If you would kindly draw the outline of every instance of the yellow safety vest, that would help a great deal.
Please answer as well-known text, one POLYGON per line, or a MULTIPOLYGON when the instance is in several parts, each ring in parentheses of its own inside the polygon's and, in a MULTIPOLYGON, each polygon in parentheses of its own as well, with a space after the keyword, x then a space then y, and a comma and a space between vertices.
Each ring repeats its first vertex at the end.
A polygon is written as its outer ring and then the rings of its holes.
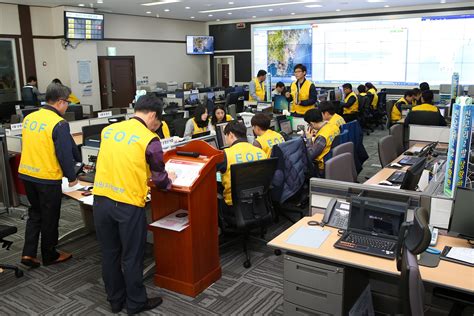
POLYGON ((278 133, 270 129, 269 129, 262 135, 257 137, 256 140, 260 145, 262 149, 266 154, 268 158, 270 157, 272 148, 274 145, 282 143, 285 141, 281 134, 278 133))
MULTIPOLYGON (((226 113, 225 120, 226 121, 217 122, 217 124, 223 123, 225 122, 229 122, 233 120, 233 117, 231 115, 227 114, 226 113)), ((212 117, 210 119, 212 122, 212 117)))
POLYGON ((397 105, 402 104, 406 105, 409 103, 403 98, 405 97, 402 97, 396 102, 392 108, 391 116, 391 120, 392 122, 396 122, 400 120, 402 117, 402 112, 399 110, 397 105))
POLYGON ((319 156, 316 157, 315 160, 318 164, 319 171, 320 170, 324 170, 325 165, 324 162, 324 158, 326 155, 331 149, 331 147, 335 137, 340 134, 340 128, 335 125, 330 123, 326 123, 317 133, 315 137, 316 138, 320 136, 324 137, 326 141, 326 146, 319 156))
POLYGON ((224 149, 226 157, 227 163, 227 167, 225 172, 222 176, 222 184, 224 188, 224 192, 223 192, 225 203, 228 205, 233 205, 232 199, 231 182, 231 166, 235 164, 255 161, 259 160, 266 159, 266 155, 263 150, 252 145, 246 142, 240 142, 228 148, 224 149))
POLYGON ((169 128, 166 122, 164 121, 162 121, 162 131, 164 138, 169 138, 171 137, 169 128))
POLYGON ((352 92, 346 96, 344 100, 345 103, 347 103, 350 97, 353 96, 354 96, 356 100, 355 102, 351 107, 347 108, 343 108, 343 114, 348 114, 357 113, 359 110, 359 104, 357 96, 354 92, 352 92))
POLYGON ((113 124, 103 129, 101 137, 101 143, 97 163, 93 194, 107 197, 115 201, 137 206, 141 207, 145 206, 145 200, 149 189, 147 183, 151 174, 145 156, 146 149, 151 140, 157 136, 154 132, 150 131, 144 124, 136 119, 129 120, 113 124))
MULTIPOLYGON (((255 87, 256 87, 255 90, 257 96, 260 100, 261 101, 265 101, 265 95, 266 93, 265 88, 265 84, 263 81, 261 84, 257 77, 254 79, 255 87)), ((249 95, 249 101, 259 101, 253 99, 252 96, 249 95)))
POLYGON ((67 101, 72 104, 80 104, 80 100, 75 95, 71 93, 69 96, 67 101))
POLYGON ((291 108, 291 112, 297 113, 298 114, 303 115, 309 110, 314 107, 310 106, 306 106, 296 105, 297 102, 305 101, 309 99, 310 95, 310 88, 312 84, 312 82, 308 80, 305 80, 305 81, 298 91, 297 85, 297 81, 294 81, 291 85, 291 93, 293 100, 291 108))
POLYGON ((419 111, 434 112, 438 112, 439 110, 436 106, 429 104, 424 103, 420 105, 418 105, 412 108, 412 111, 419 111))
POLYGON ((201 128, 198 126, 194 118, 192 120, 194 127, 193 134, 197 134, 202 133, 208 131, 208 125, 204 126, 206 127, 201 128))
POLYGON ((39 179, 50 180, 61 180, 63 176, 62 170, 56 155, 54 143, 52 136, 54 128, 58 123, 64 120, 61 116, 51 110, 45 109, 41 109, 30 114, 23 120, 22 141, 22 147, 21 158, 18 173, 39 179))
POLYGON ((343 117, 342 117, 336 113, 335 113, 328 122, 328 123, 333 124, 339 127, 345 124, 347 124, 346 123, 343 117))
POLYGON ((367 93, 370 93, 375 96, 374 97, 372 101, 371 105, 373 109, 377 109, 378 101, 378 95, 374 88, 372 88, 368 90, 367 93))

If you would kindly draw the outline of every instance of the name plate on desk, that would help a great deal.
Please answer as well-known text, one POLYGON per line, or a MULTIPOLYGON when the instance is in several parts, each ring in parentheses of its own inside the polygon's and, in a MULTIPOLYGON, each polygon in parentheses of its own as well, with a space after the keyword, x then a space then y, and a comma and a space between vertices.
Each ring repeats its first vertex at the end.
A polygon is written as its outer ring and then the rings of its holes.
POLYGON ((165 166, 166 171, 172 171, 176 174, 177 178, 171 183, 176 186, 190 187, 195 181, 199 176, 201 170, 206 164, 192 161, 174 159, 170 159, 165 166))
POLYGON ((11 124, 10 129, 12 131, 21 130, 22 128, 22 123, 18 123, 16 124, 11 124))
POLYGON ((111 117, 112 115, 112 111, 106 111, 102 112, 99 112, 98 114, 98 118, 102 118, 111 117))

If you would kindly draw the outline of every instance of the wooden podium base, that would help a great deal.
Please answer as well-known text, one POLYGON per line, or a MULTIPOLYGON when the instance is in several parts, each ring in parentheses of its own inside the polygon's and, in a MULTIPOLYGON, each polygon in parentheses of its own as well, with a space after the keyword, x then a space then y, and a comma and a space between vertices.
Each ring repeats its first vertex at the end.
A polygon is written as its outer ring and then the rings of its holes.
POLYGON ((157 286, 179 293, 192 297, 195 297, 215 282, 221 278, 221 268, 220 266, 213 271, 212 271, 207 275, 203 278, 194 283, 188 283, 173 279, 163 276, 156 274, 154 276, 154 282, 157 286))

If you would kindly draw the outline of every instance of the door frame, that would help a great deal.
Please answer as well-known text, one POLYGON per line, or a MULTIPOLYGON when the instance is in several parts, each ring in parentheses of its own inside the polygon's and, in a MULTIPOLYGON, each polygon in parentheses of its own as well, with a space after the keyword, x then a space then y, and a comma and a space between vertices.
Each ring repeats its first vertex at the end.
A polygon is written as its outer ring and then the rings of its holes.
POLYGON ((215 83, 217 84, 218 80, 217 75, 218 74, 217 69, 217 64, 218 66, 216 59, 219 59, 226 58, 230 59, 229 66, 229 87, 233 87, 235 83, 235 56, 233 55, 220 55, 218 56, 213 56, 214 60, 213 64, 214 66, 213 72, 214 72, 215 83))
POLYGON ((136 84, 136 75, 135 60, 135 56, 129 55, 125 55, 123 56, 98 56, 99 79, 99 92, 101 96, 101 109, 104 110, 104 108, 102 102, 102 91, 104 84, 104 80, 107 80, 104 78, 102 78, 100 68, 101 70, 101 62, 107 60, 116 60, 127 59, 132 61, 132 76, 135 80, 133 80, 133 85, 134 89, 132 90, 136 91, 137 89, 136 84))

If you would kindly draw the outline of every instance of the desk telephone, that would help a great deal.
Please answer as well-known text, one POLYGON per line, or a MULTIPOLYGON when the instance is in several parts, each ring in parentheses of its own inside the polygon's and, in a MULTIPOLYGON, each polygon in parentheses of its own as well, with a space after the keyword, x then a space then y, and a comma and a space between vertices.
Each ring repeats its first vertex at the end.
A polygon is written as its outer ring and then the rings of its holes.
POLYGON ((333 197, 330 201, 325 211, 321 224, 322 226, 327 225, 336 228, 345 230, 347 229, 350 209, 350 203, 344 201, 344 202, 339 201, 333 197))

